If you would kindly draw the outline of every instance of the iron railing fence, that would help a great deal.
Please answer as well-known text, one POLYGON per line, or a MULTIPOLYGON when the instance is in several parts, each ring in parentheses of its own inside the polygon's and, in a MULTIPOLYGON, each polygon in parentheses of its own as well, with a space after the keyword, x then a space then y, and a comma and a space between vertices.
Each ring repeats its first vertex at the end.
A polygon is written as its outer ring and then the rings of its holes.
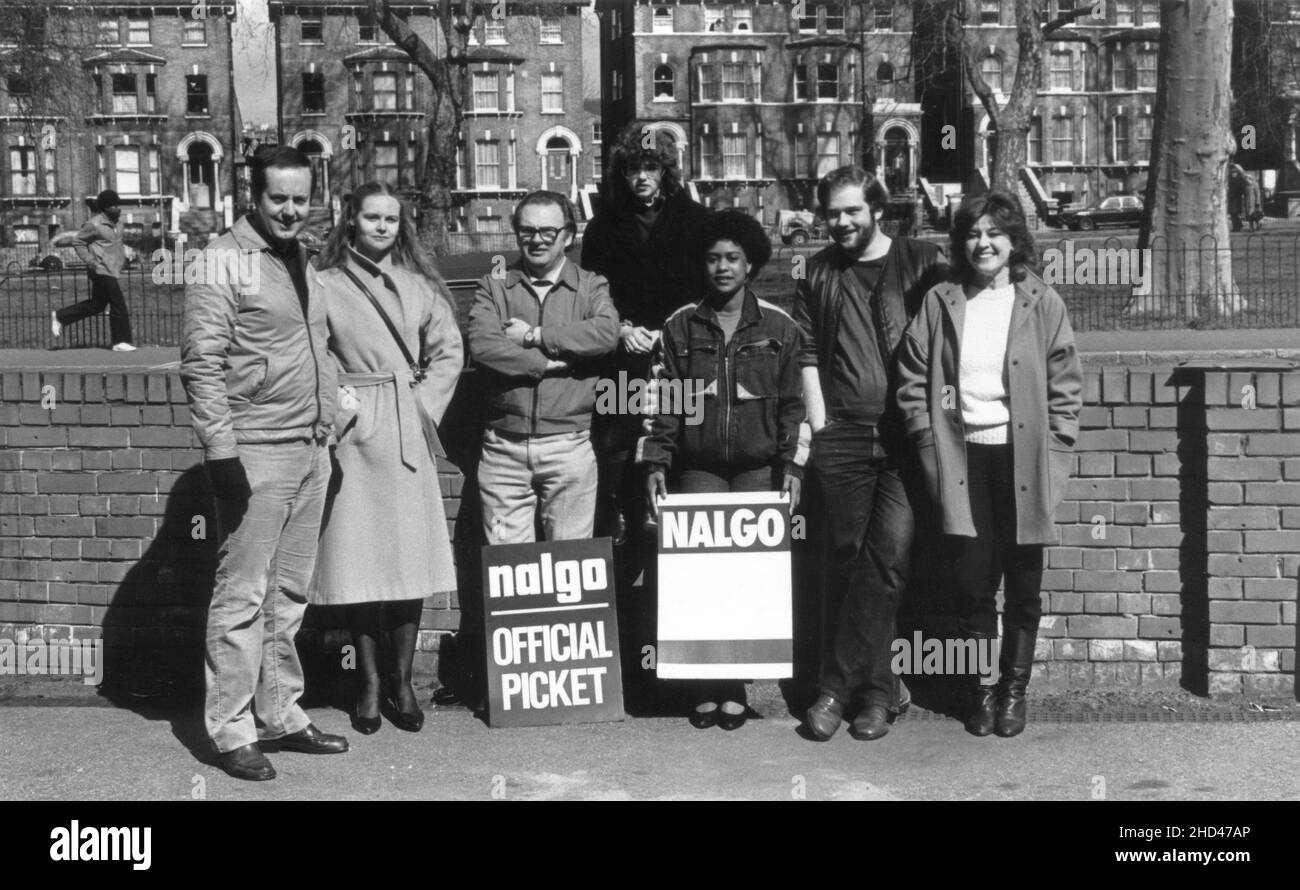
MULTIPOLYGON (((1065 299, 1073 326, 1077 331, 1206 328, 1300 328, 1300 234, 1271 233, 1235 235, 1224 248, 1208 238, 1194 246, 1172 247, 1157 238, 1146 253, 1136 250, 1134 237, 1038 239, 1039 273, 1065 299), (1230 257, 1235 292, 1178 293, 1160 297, 1151 283, 1150 270, 1173 261, 1200 270, 1204 282, 1230 257)), ((110 345, 108 311, 67 328, 57 343, 52 336, 49 317, 55 309, 90 298, 90 285, 84 268, 43 269, 11 258, 0 270, 0 348, 106 347, 110 345)), ((146 255, 123 273, 120 282, 127 303, 136 342, 141 345, 179 345, 185 284, 156 275, 146 255)), ((775 246, 772 259, 753 286, 761 296, 787 309, 792 298, 798 256, 806 256, 826 245, 822 241, 805 247, 775 246)), ((449 280, 463 323, 472 299, 477 270, 466 271, 463 262, 449 280)), ((479 252, 502 252, 514 259, 513 235, 490 233, 501 242, 476 241, 479 252)))

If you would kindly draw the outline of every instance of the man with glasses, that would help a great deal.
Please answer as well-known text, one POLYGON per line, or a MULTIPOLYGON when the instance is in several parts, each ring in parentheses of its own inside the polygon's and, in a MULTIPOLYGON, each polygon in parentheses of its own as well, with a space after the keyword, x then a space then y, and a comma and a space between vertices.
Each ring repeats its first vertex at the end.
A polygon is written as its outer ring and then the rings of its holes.
POLYGON ((475 364, 487 374, 487 425, 477 477, 488 544, 534 542, 538 508, 545 540, 590 538, 593 534, 596 493, 596 461, 589 437, 599 359, 616 349, 620 320, 609 298, 606 279, 566 260, 576 232, 576 216, 572 203, 558 192, 536 191, 526 196, 515 209, 511 222, 520 247, 520 258, 500 277, 490 273, 479 281, 469 323, 469 350, 475 364))

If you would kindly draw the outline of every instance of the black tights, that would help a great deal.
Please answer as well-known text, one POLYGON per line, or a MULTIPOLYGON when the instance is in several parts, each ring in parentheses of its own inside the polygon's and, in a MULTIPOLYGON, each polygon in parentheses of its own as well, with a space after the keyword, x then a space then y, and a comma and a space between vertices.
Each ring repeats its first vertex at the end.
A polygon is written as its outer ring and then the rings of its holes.
POLYGON ((349 625, 356 648, 360 687, 356 714, 361 717, 378 716, 381 688, 380 642, 386 635, 388 642, 386 654, 389 660, 388 670, 384 672, 390 682, 390 695, 400 711, 411 712, 419 705, 411 685, 413 662, 423 602, 421 598, 406 600, 357 604, 349 607, 349 625))

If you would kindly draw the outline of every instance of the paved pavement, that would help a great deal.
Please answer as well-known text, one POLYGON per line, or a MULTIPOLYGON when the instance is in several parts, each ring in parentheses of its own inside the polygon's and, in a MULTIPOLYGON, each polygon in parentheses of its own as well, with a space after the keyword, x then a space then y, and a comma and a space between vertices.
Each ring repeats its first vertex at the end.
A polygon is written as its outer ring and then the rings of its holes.
POLYGON ((345 713, 329 708, 308 711, 322 730, 347 734, 353 746, 349 754, 325 757, 286 753, 270 755, 280 775, 274 782, 248 783, 231 779, 209 762, 197 715, 168 716, 101 707, 17 705, 0 708, 0 785, 10 800, 190 799, 201 794, 211 800, 320 799, 617 800, 734 799, 757 800, 1094 800, 1300 800, 1300 722, 1092 724, 1033 722, 1019 739, 973 738, 954 720, 904 718, 884 740, 856 742, 843 729, 827 744, 804 740, 788 715, 751 720, 738 731, 695 730, 682 718, 635 718, 618 723, 492 730, 462 709, 430 710, 424 731, 411 735, 386 724, 375 736, 363 737, 350 730, 345 713))

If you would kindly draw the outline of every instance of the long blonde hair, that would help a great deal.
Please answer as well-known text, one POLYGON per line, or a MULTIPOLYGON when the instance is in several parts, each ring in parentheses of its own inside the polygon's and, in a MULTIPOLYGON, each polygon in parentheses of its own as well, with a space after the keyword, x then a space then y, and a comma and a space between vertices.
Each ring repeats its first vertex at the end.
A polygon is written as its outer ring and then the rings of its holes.
POLYGON ((335 226, 318 258, 317 267, 320 271, 344 265, 348 249, 355 234, 355 218, 360 212, 367 198, 378 195, 390 197, 398 202, 400 210, 400 224, 390 256, 393 264, 421 274, 429 280, 445 299, 451 302, 451 296, 444 280, 426 251, 417 241, 415 224, 409 203, 388 183, 370 181, 357 188, 348 198, 345 220, 335 226))

